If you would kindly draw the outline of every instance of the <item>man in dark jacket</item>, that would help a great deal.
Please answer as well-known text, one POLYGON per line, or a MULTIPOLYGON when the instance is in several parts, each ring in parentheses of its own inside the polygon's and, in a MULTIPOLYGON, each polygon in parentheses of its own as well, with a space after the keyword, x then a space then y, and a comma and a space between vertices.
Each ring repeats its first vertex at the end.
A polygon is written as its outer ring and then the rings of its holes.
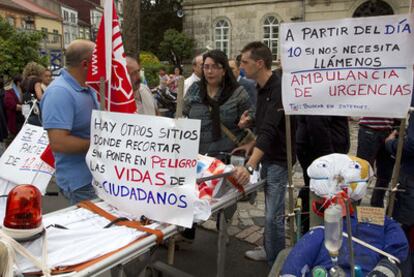
MULTIPOLYGON (((244 185, 248 183, 250 179, 250 175, 260 162, 262 166, 261 177, 267 181, 264 187, 265 197, 265 209, 264 250, 260 249, 245 252, 247 257, 256 260, 267 260, 268 264, 272 265, 279 252, 285 248, 285 237, 284 218, 285 196, 288 175, 287 162, 285 116, 282 104, 281 95, 281 71, 272 72, 271 68, 272 62, 272 55, 270 50, 266 45, 261 42, 252 42, 245 46, 242 51, 241 66, 245 71, 246 77, 256 81, 258 93, 256 111, 256 140, 250 144, 243 147, 247 154, 252 153, 249 159, 244 167, 237 167, 234 174, 239 184, 244 185)), ((295 157, 294 150, 291 156, 295 157)), ((291 130, 295 130, 292 125, 291 130)))
MULTIPOLYGON (((298 160, 302 168, 305 187, 300 190, 299 196, 302 200, 303 212, 309 212, 309 177, 307 173, 307 169, 314 160, 322 156, 334 153, 338 153, 347 154, 349 150, 350 146, 348 119, 347 117, 337 116, 327 116, 306 115, 297 117, 296 143, 298 160)), ((309 215, 305 213, 302 217, 303 234, 309 230, 309 215)))
MULTIPOLYGON (((401 224, 409 242, 410 248, 408 257, 406 261, 402 263, 401 268, 403 276, 413 276, 414 260, 413 250, 414 246, 414 168, 414 115, 411 113, 406 136, 404 140, 399 181, 401 191, 397 192, 396 199, 393 211, 393 218, 401 224)), ((397 131, 393 131, 385 140, 385 147, 392 155, 396 155, 398 142, 397 135, 398 135, 397 131)))

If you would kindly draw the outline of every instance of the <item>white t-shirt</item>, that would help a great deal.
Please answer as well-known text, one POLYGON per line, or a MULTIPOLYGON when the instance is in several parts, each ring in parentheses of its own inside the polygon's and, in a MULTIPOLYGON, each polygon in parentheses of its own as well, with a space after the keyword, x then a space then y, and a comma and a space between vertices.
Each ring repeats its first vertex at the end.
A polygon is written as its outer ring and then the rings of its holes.
POLYGON ((189 88, 193 83, 198 81, 201 79, 194 73, 192 73, 192 75, 186 79, 185 78, 184 85, 184 95, 186 94, 189 88))
POLYGON ((136 94, 135 99, 137 106, 137 112, 138 114, 151 115, 156 115, 156 105, 155 100, 150 90, 146 85, 142 84, 141 83, 139 90, 139 95, 137 96, 136 94))

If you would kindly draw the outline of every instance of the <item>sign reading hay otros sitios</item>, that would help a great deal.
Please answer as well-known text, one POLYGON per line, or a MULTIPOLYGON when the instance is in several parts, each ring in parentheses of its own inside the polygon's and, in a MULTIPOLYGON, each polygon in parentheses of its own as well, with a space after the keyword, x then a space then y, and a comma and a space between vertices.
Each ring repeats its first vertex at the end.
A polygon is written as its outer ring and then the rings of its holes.
POLYGON ((91 144, 86 159, 94 179, 93 183, 99 197, 105 201, 123 211, 136 216, 143 215, 151 219, 187 227, 191 227, 193 220, 193 205, 196 195, 195 190, 197 159, 199 145, 200 121, 185 119, 174 119, 141 115, 98 111, 94 110, 92 115, 91 128, 91 144))
POLYGON ((281 24, 281 56, 283 71, 283 105, 287 114, 301 114, 390 117, 401 118, 406 116, 411 101, 413 72, 412 68, 414 60, 413 19, 413 15, 398 15, 392 16, 347 19, 330 21, 281 24))

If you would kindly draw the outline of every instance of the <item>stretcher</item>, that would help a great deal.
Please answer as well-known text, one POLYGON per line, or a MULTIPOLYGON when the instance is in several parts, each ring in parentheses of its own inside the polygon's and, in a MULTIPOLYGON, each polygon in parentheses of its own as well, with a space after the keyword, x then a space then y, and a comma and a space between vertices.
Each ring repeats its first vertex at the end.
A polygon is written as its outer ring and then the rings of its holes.
MULTIPOLYGON (((145 234, 144 236, 111 253, 105 255, 90 262, 82 263, 82 265, 75 267, 75 271, 67 273, 58 273, 62 276, 95 276, 108 270, 126 263, 136 258, 149 251, 160 242, 160 237, 154 234, 145 234)), ((218 238, 217 272, 217 276, 224 276, 224 271, 226 251, 227 231, 227 222, 224 215, 224 209, 237 203, 238 200, 251 193, 256 191, 264 185, 264 180, 249 184, 245 188, 244 194, 229 186, 223 186, 224 190, 220 198, 213 198, 211 201, 211 208, 213 213, 221 214, 223 216, 218 216, 220 227, 218 238)), ((155 227, 162 232, 162 241, 165 242, 179 232, 180 228, 174 225, 158 223, 155 227)), ((57 211, 44 215, 44 219, 47 223, 48 218, 59 216, 60 217, 79 209, 76 205, 68 208, 57 211)), ((173 262, 174 248, 172 245, 172 251, 169 251, 169 255, 168 260, 173 262)), ((99 201, 95 203, 99 205, 99 201)), ((69 239, 68 243, 72 243, 69 239)))

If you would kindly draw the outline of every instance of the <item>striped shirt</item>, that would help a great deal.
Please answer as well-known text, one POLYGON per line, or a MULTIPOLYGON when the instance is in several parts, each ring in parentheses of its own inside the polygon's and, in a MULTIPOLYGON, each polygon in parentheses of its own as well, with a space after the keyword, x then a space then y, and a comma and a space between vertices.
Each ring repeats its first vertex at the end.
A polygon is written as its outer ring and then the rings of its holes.
POLYGON ((369 117, 361 117, 359 121, 359 125, 362 126, 372 129, 377 130, 391 130, 393 127, 394 123, 394 119, 392 118, 387 118, 369 117))

